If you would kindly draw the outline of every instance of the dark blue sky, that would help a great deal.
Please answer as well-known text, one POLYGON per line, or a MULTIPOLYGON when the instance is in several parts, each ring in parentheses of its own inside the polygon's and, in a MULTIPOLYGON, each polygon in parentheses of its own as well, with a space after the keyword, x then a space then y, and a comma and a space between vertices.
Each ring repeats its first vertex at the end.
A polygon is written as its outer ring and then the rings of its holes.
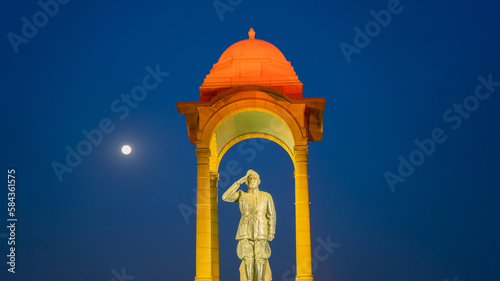
MULTIPOLYGON (((111 280, 124 271, 135 280, 193 280, 195 275, 195 217, 192 213, 196 173, 195 147, 189 143, 184 116, 179 115, 174 102, 199 101, 199 87, 224 50, 232 44, 247 37, 247 30, 253 25, 257 37, 276 45, 291 63, 304 86, 304 97, 326 97, 323 141, 310 143, 309 159, 312 247, 319 250, 313 274, 317 280, 355 281, 500 280, 499 203, 500 86, 500 4, 496 1, 402 1, 397 6, 394 1, 242 1, 219 16, 211 1, 69 1, 44 18, 43 8, 35 1, 6 1, 0 12, 1 53, 0 170, 6 178, 8 169, 16 168, 16 274, 7 273, 7 182, 0 190, 0 280, 111 280), (109 132, 60 181, 51 165, 55 162, 66 164, 67 146, 74 150, 85 137, 81 130, 91 131, 107 120, 109 132), (167 73, 134 108, 118 110, 121 94, 129 94, 134 87, 142 84, 149 67, 167 73), (394 12, 385 27, 369 23, 375 19, 371 12, 389 8, 394 12), (415 140, 432 139, 435 130, 434 149, 419 153, 415 140), (368 26, 371 37, 355 39, 357 27, 364 30, 368 26), (133 154, 124 157, 119 150, 123 144, 132 144, 133 154), (358 49, 346 58, 339 45, 358 49), (411 158, 415 169, 397 166, 411 158), (39 24, 38 30, 29 29, 34 20, 39 24), (385 179, 390 171, 393 188, 385 179)), ((276 239, 271 244, 273 254, 270 261, 275 281, 291 280, 295 260, 293 164, 284 150, 276 144, 259 140, 242 142, 229 150, 220 165, 223 172, 229 161, 237 161, 239 169, 226 180, 232 184, 251 168, 261 173, 261 189, 273 194, 278 216, 276 239)), ((239 217, 237 205, 219 201, 221 280, 238 280, 235 233, 239 217)), ((219 196, 229 187, 221 182, 219 196)))

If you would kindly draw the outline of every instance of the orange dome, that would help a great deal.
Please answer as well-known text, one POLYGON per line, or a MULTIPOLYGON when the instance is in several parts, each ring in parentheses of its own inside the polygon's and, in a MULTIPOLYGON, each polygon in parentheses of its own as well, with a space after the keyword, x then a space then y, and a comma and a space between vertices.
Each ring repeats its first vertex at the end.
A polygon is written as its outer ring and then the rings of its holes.
POLYGON ((285 57, 280 50, 270 43, 269 42, 257 39, 246 39, 233 44, 223 53, 219 59, 218 64, 228 59, 249 58, 257 59, 270 58, 275 60, 279 60, 283 62, 287 62, 285 57))
POLYGON ((218 94, 230 88, 247 85, 258 86, 264 86, 278 91, 286 95, 290 98, 302 98, 302 84, 299 80, 293 68, 279 49, 272 44, 263 40, 255 39, 255 33, 252 27, 249 32, 249 39, 244 40, 237 42, 226 49, 205 79, 200 89, 200 101, 209 101, 218 94))

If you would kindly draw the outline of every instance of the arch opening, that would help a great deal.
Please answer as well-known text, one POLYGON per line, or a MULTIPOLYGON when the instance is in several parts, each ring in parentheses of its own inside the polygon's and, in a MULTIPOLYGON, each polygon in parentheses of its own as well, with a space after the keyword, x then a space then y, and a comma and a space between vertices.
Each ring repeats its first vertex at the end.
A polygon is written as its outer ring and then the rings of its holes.
MULTIPOLYGON (((219 176, 218 185, 218 219, 219 229, 218 233, 220 241, 219 246, 219 253, 220 276, 224 279, 230 279, 239 280, 239 272, 235 269, 239 268, 241 261, 236 254, 237 240, 235 240, 236 232, 241 215, 236 204, 222 201, 221 196, 233 183, 245 175, 248 169, 253 169, 260 174, 262 182, 258 189, 270 193, 273 197, 278 219, 276 229, 276 237, 270 244, 272 254, 269 260, 274 279, 281 280, 284 272, 293 271, 291 267, 295 262, 295 214, 295 190, 294 165, 293 160, 287 157, 281 145, 268 139, 258 138, 247 138, 232 145, 222 157, 218 171, 219 176)), ((242 185, 240 189, 246 191, 249 187, 242 185)))
POLYGON ((229 148, 231 146, 240 141, 245 139, 259 137, 269 139, 276 142, 281 146, 291 155, 294 147, 294 138, 290 129, 282 120, 271 114, 260 111, 245 111, 233 115, 225 119, 217 128, 215 132, 215 139, 217 155, 219 159, 229 148))

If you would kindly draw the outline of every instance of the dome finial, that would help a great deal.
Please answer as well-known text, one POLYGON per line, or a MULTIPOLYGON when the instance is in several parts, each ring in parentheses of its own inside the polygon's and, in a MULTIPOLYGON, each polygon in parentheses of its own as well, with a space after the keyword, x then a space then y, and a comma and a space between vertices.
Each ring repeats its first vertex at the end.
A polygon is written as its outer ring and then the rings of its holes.
POLYGON ((248 33, 249 37, 249 39, 255 39, 255 32, 253 28, 254 27, 251 27, 248 33))

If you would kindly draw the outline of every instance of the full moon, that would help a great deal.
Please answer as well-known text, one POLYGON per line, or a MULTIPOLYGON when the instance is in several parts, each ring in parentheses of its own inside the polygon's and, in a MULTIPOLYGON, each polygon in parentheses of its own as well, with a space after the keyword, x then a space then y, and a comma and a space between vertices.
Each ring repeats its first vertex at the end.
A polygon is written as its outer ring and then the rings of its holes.
POLYGON ((124 145, 121 150, 123 154, 127 155, 131 153, 132 149, 129 145, 124 145))

